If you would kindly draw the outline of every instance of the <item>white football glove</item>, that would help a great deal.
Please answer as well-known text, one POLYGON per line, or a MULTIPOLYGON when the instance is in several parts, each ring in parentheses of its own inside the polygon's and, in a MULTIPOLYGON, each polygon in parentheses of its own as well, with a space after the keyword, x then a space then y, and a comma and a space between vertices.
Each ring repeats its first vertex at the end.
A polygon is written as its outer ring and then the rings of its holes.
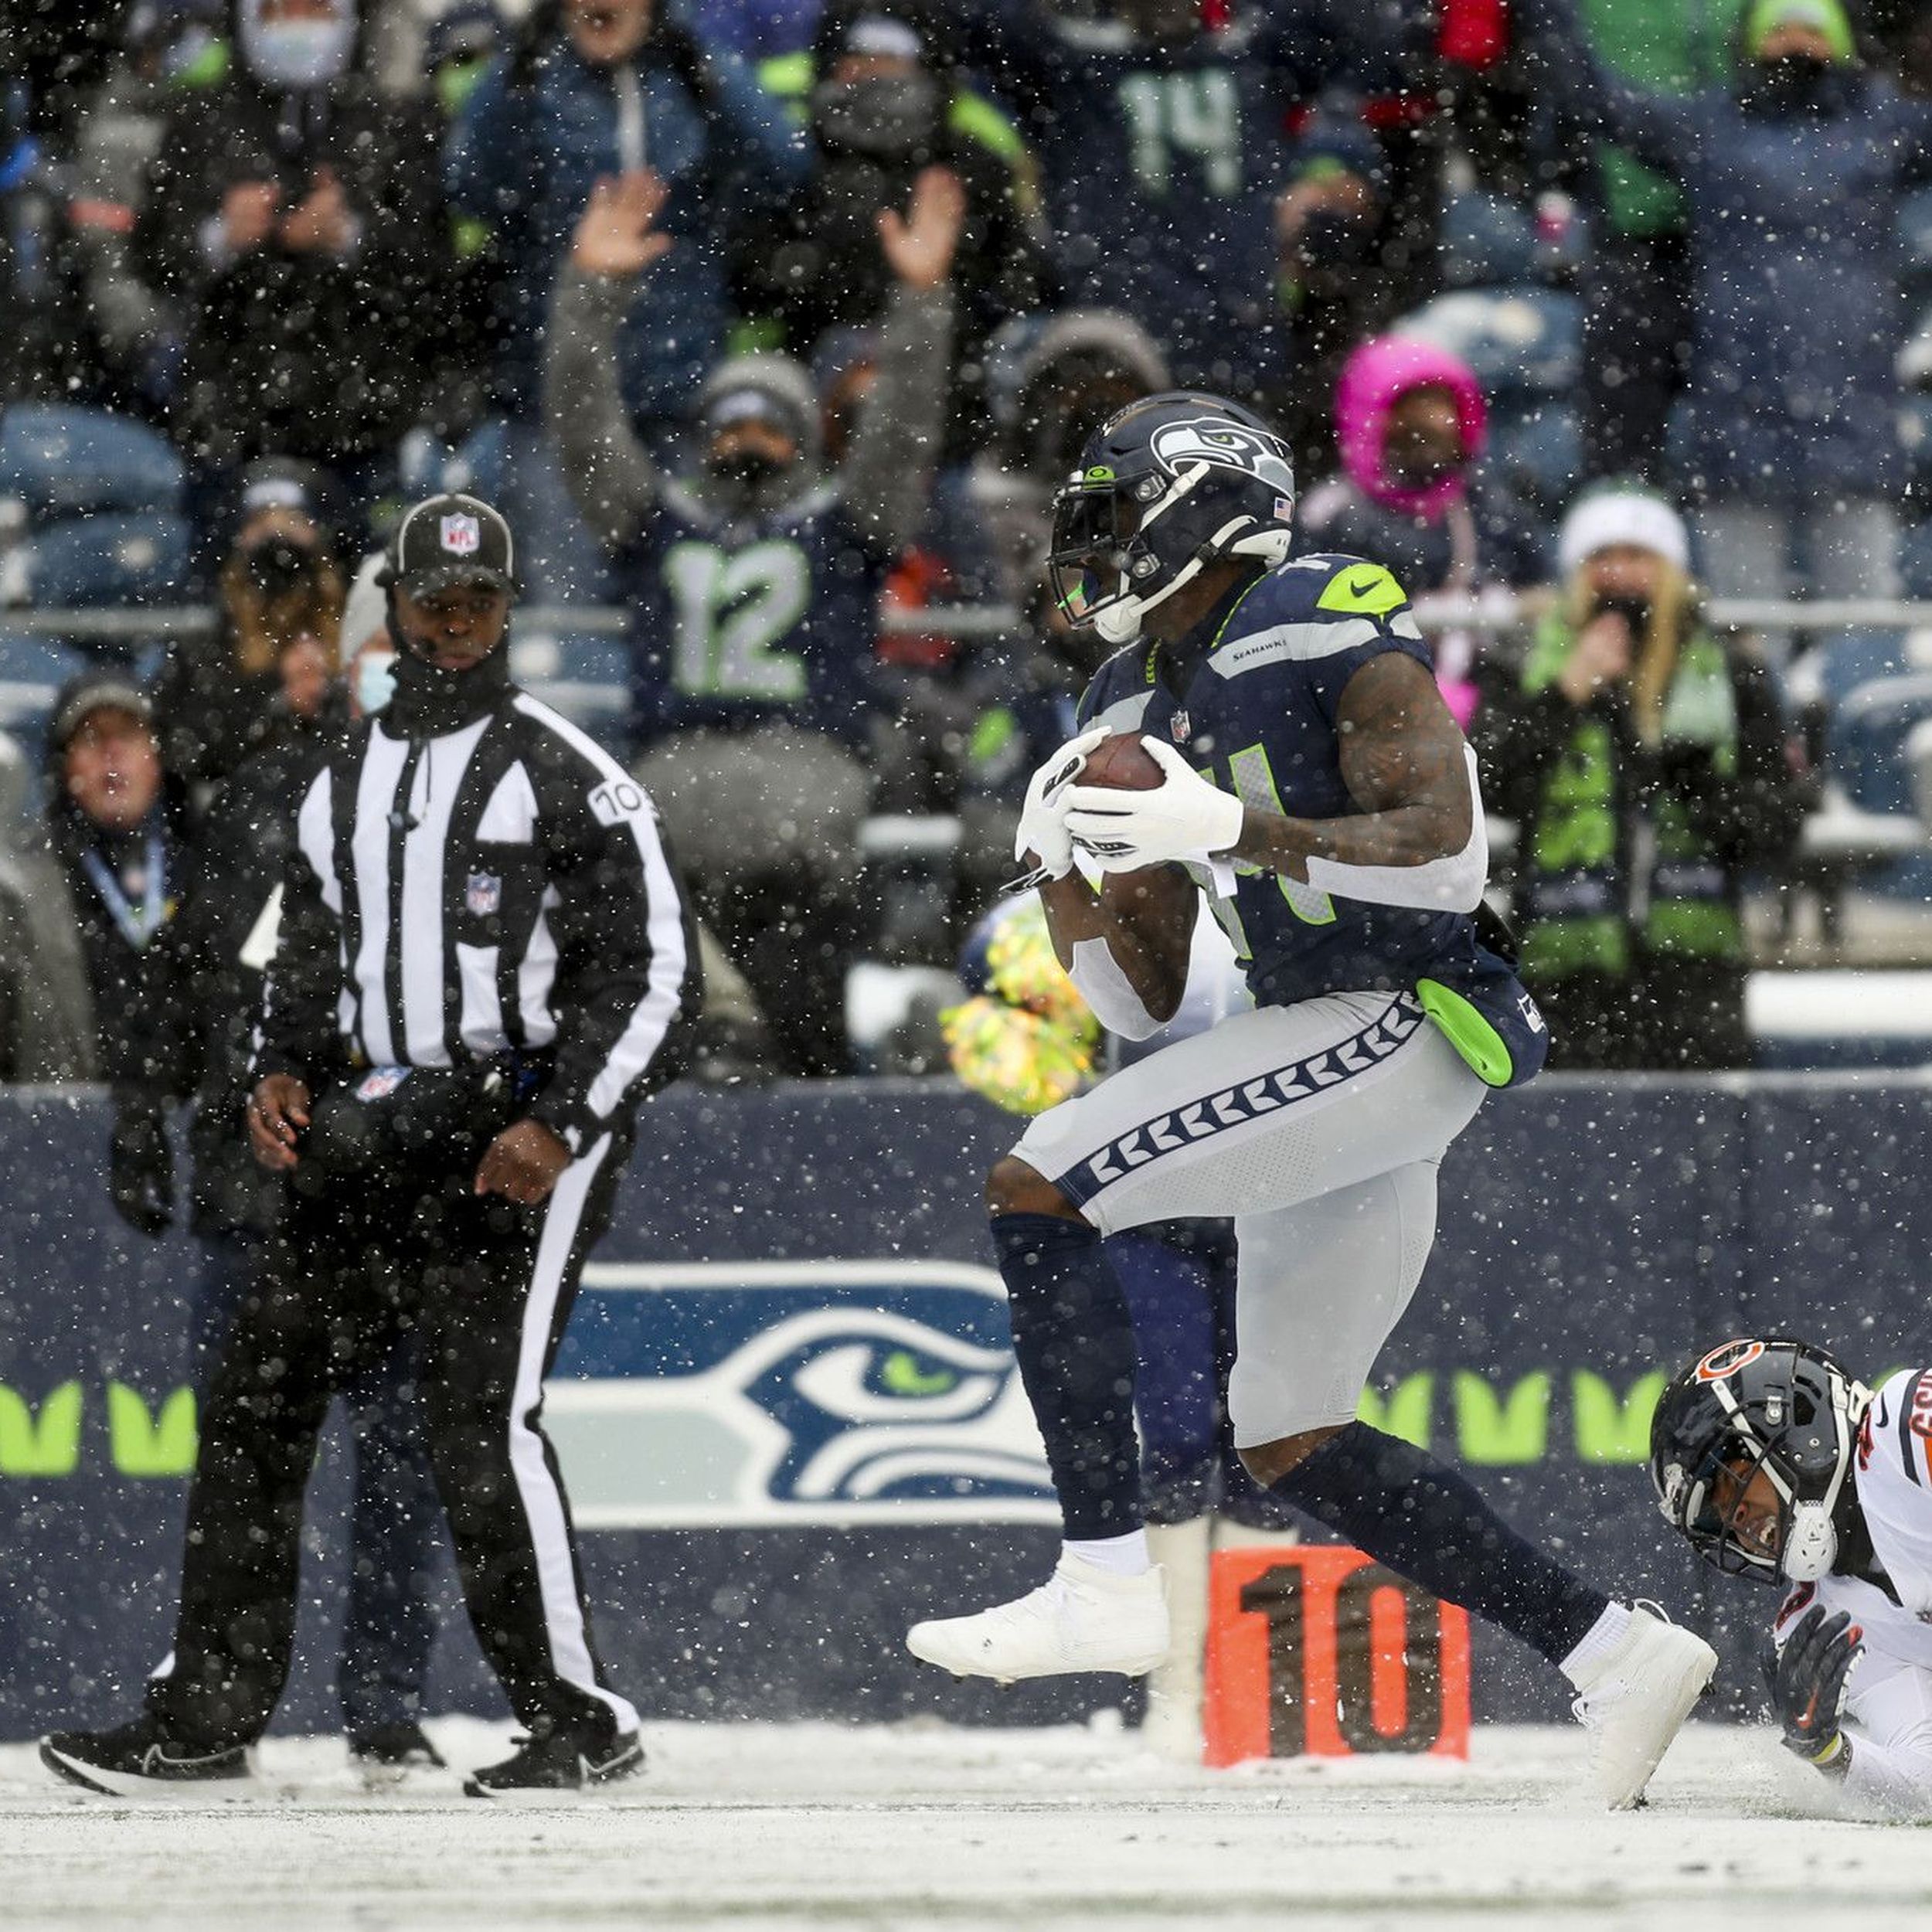
POLYGON ((1241 835, 1246 813, 1241 801, 1199 774, 1172 747, 1148 737, 1143 745, 1166 774, 1160 787, 1145 791, 1073 785, 1062 794, 1062 817, 1074 852, 1083 864, 1102 873, 1128 871, 1172 861, 1188 860, 1206 865, 1235 844, 1241 835))
POLYGON ((1097 726, 1070 740, 1051 754, 1032 774, 1015 834, 1013 855, 1022 861, 1029 852, 1037 858, 1037 869, 1018 882, 1013 889, 1022 889, 1044 881, 1063 878, 1073 869, 1073 845, 1063 820, 1067 788, 1083 767, 1087 755, 1111 733, 1107 726, 1097 726))

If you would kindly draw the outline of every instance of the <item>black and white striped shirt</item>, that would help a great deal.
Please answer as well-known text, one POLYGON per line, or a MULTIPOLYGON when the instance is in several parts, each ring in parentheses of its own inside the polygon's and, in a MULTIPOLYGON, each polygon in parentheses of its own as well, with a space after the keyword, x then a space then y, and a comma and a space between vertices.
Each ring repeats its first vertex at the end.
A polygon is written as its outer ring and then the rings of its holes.
POLYGON ((675 1037, 697 1002, 697 951, 692 921, 646 794, 592 739, 506 682, 469 721, 430 736, 392 736, 381 717, 363 726, 318 773, 301 801, 257 1058, 257 1076, 291 1073, 313 1087, 345 1055, 356 1066, 444 1067, 475 1063, 513 1049, 541 1049, 555 1056, 555 1074, 529 1111, 577 1145, 675 1072, 675 1037))

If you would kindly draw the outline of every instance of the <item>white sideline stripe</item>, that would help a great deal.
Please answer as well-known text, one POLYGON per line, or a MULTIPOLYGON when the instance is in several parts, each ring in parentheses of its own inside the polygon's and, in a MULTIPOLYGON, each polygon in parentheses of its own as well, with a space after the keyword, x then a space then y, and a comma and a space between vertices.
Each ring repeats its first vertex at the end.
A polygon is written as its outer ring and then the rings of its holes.
POLYGON ((546 1458, 543 1439, 534 1423, 543 1397, 543 1370, 555 1311, 570 1251, 583 1219, 590 1189, 614 1143, 607 1132, 563 1173, 546 1207, 529 1291, 526 1299, 509 1420, 509 1459, 532 1536, 552 1662, 563 1680, 607 1705, 622 1731, 636 1729, 639 1720, 634 1707, 597 1682, 578 1594, 566 1511, 546 1458))

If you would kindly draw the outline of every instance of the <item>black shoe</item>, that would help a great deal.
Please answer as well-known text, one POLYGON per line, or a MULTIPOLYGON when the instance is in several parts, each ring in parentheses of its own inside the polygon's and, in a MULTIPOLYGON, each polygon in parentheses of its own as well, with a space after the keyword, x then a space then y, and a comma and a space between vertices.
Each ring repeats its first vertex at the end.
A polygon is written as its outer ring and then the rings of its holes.
POLYGON ((111 1795, 184 1794, 184 1788, 227 1786, 230 1791, 209 1792, 209 1795, 233 1795, 233 1787, 253 1782, 245 1747, 236 1746, 213 1750, 177 1743, 150 1716, 145 1716, 109 1731, 53 1733, 42 1740, 39 1747, 40 1760, 50 1770, 87 1790, 111 1795))
POLYGON ((415 1770, 446 1768, 445 1762, 417 1722, 402 1720, 350 1730, 347 1739, 352 1764, 369 1777, 399 1776, 415 1770))
POLYGON ((644 1767, 644 1754, 638 1733, 610 1731, 589 1739, 580 1733, 553 1733, 543 1738, 522 1737, 515 1740, 519 1748, 507 1760, 474 1773, 464 1781, 464 1791, 471 1797, 517 1800, 576 1792, 634 1774, 644 1767))

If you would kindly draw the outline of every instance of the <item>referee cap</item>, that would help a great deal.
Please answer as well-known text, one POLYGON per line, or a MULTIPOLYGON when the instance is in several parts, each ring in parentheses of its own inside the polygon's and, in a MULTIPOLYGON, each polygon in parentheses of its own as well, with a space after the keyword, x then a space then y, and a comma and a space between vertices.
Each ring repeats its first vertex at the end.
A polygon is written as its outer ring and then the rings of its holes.
POLYGON ((444 493, 418 503, 406 513, 396 530, 381 582, 421 597, 460 584, 481 584, 512 594, 517 590, 513 539, 508 523, 498 511, 479 498, 461 493, 444 493))

